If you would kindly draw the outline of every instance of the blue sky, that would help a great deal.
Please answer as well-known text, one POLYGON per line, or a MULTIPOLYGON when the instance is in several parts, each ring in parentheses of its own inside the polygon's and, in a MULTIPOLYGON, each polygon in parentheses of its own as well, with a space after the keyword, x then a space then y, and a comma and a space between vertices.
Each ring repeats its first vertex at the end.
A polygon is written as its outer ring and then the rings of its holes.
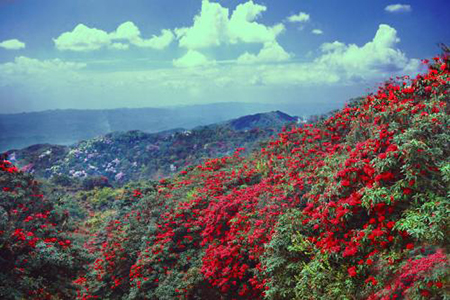
POLYGON ((450 43, 450 22, 445 14, 450 8, 450 2, 446 0, 387 1, 381 0, 268 0, 264 1, 138 0, 125 1, 121 0, 0 0, 0 104, 4 113, 63 108, 153 107, 235 101, 269 103, 290 103, 323 106, 324 110, 341 106, 346 99, 373 91, 377 84, 392 76, 418 73, 421 69, 420 59, 431 57, 439 53, 438 42, 450 43))

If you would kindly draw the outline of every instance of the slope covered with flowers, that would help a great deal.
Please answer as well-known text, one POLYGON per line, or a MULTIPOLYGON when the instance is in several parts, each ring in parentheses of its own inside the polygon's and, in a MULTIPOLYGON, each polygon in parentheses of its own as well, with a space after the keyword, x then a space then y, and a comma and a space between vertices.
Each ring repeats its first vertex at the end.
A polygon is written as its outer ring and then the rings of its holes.
POLYGON ((80 298, 141 299, 438 299, 449 297, 448 229, 450 169, 449 101, 450 97, 449 55, 445 54, 430 63, 428 72, 411 79, 406 77, 386 82, 376 93, 346 107, 320 123, 286 130, 259 152, 246 159, 239 157, 240 148, 233 156, 210 160, 201 165, 188 168, 173 179, 162 180, 156 189, 137 189, 129 192, 129 198, 135 205, 107 224, 104 233, 91 241, 92 252, 99 253, 89 272, 78 278, 80 298))
POLYGON ((29 175, 20 172, 1 155, 0 160, 0 299, 67 299, 75 297, 75 287, 73 281, 78 271, 82 269, 86 261, 86 257, 77 245, 74 245, 74 238, 69 234, 68 215, 56 209, 54 205, 44 197, 38 183, 29 175))
POLYGON ((77 299, 372 299, 449 299, 449 254, 450 170, 450 58, 447 52, 429 64, 429 71, 412 79, 404 77, 386 82, 377 92, 349 105, 321 122, 284 130, 276 140, 268 141, 263 148, 246 158, 241 157, 239 148, 233 155, 209 160, 200 165, 189 167, 174 177, 155 184, 148 182, 132 183, 118 193, 114 211, 103 227, 85 240, 84 248, 94 257, 84 269, 82 255, 75 251, 76 241, 65 236, 64 219, 36 190, 35 183, 4 160, 0 163, 1 204, 0 226, 1 290, 5 299, 35 298, 66 299, 73 297, 72 284, 77 284, 77 299), (75 272, 79 276, 72 282, 75 272))

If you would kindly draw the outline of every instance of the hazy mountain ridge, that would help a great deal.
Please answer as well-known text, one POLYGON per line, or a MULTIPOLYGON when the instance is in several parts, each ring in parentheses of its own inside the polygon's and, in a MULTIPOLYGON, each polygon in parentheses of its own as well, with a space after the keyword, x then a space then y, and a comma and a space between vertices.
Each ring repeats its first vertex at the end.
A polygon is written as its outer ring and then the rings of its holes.
POLYGON ((262 141, 272 136, 285 125, 296 123, 299 118, 277 111, 246 116, 224 122, 203 126, 199 126, 191 130, 180 128, 173 129, 157 133, 148 133, 136 130, 110 133, 91 139, 81 141, 71 146, 44 144, 33 145, 23 149, 7 151, 11 160, 25 171, 34 173, 39 177, 49 178, 53 176, 65 176, 82 179, 93 176, 104 176, 111 182, 126 182, 130 180, 157 178, 170 175, 176 171, 188 165, 199 163, 204 158, 227 155, 233 152, 236 148, 243 147, 250 151, 262 141))
MULTIPOLYGON (((184 106, 169 108, 130 108, 95 110, 50 110, 46 111, 12 114, 0 114, 0 151, 23 148, 35 144, 41 144, 45 143, 65 145, 69 145, 84 139, 88 139, 111 132, 120 131, 139 130, 150 133, 154 133, 177 128, 191 129, 195 127, 223 122, 246 115, 280 109, 277 105, 267 104, 235 103, 224 103, 184 106)), ((309 115, 312 112, 304 112, 309 115)))
POLYGON ((233 129, 236 130, 249 130, 255 128, 270 128, 283 126, 286 123, 299 121, 299 117, 293 117, 287 114, 280 111, 275 111, 267 113, 261 113, 250 115, 245 116, 226 122, 225 123, 233 129))

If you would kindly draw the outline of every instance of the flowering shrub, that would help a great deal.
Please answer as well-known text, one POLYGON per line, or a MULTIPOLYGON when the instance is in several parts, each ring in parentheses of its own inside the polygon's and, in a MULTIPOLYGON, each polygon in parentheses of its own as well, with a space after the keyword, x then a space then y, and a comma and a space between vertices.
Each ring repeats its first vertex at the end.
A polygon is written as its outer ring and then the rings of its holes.
MULTIPOLYGON (((296 215, 302 222, 286 247, 289 251, 282 253, 282 266, 289 266, 296 269, 295 281, 286 281, 287 269, 273 267, 280 258, 276 256, 280 238, 273 239, 266 253, 266 276, 274 281, 269 284, 268 298, 277 299, 279 293, 287 290, 296 295, 292 298, 307 299, 348 297, 380 299, 402 298, 405 294, 410 299, 425 297, 442 297, 446 291, 441 288, 426 289, 425 283, 434 280, 442 285, 441 279, 448 278, 447 247, 449 200, 448 196, 449 180, 448 173, 449 163, 449 87, 448 56, 436 58, 428 73, 404 83, 387 82, 375 95, 369 96, 356 106, 345 108, 315 128, 310 138, 297 135, 305 129, 295 129, 280 138, 295 144, 302 138, 302 142, 324 141, 313 153, 320 154, 311 161, 305 154, 312 152, 303 145, 290 150, 299 163, 288 163, 286 174, 293 185, 297 185, 305 191, 300 216, 296 215), (427 261, 427 272, 411 267, 423 261, 427 261), (431 253, 439 253, 423 257, 419 250, 431 253), (429 262, 439 254, 436 264, 429 262), (390 287, 390 292, 376 292, 390 287), (401 281, 408 277, 408 283, 401 281)), ((282 232, 292 222, 286 218, 278 224, 278 231, 282 232)))
POLYGON ((63 232, 70 229, 66 225, 68 215, 55 210, 53 205, 44 198, 40 191, 38 183, 32 179, 32 177, 21 172, 2 156, 0 160, 0 293, 0 299, 52 299, 56 298, 65 299, 75 297, 75 290, 72 282, 77 271, 82 268, 85 262, 85 257, 80 249, 73 245, 74 238, 63 232))
POLYGON ((92 280, 82 281, 80 298, 105 297, 118 298, 117 288, 122 299, 303 299, 369 298, 379 299, 443 297, 448 278, 447 244, 449 200, 447 194, 450 180, 449 143, 449 82, 448 55, 435 59, 428 72, 414 79, 400 78, 386 82, 377 92, 358 101, 314 125, 286 129, 258 153, 246 159, 240 157, 240 148, 231 156, 209 160, 202 164, 185 170, 171 180, 162 180, 154 193, 129 192, 128 199, 135 199, 131 213, 111 222, 105 229, 106 238, 88 276, 92 280))
MULTIPOLYGON (((448 299, 448 226, 450 174, 449 93, 450 89, 449 56, 445 54, 430 63, 428 72, 413 79, 404 77, 386 82, 377 92, 359 100, 313 125, 287 128, 258 152, 247 158, 242 158, 240 149, 230 156, 208 160, 197 166, 188 167, 172 179, 160 181, 157 186, 129 185, 116 201, 118 210, 85 245, 97 258, 76 281, 79 299, 406 299, 448 299)), ((28 241, 27 231, 13 231, 9 233, 15 239, 28 241)))

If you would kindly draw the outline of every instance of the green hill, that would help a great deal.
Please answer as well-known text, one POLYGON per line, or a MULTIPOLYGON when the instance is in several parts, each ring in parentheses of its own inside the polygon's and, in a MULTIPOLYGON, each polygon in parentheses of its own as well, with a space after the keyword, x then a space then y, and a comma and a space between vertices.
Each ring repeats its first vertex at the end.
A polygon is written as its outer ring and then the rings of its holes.
POLYGON ((271 104, 245 103, 231 103, 224 103, 182 106, 170 108, 129 108, 98 110, 77 110, 73 109, 61 110, 53 110, 12 114, 0 114, 0 152, 12 149, 17 149, 36 144, 52 144, 69 145, 82 140, 91 139, 95 137, 117 131, 125 131, 138 130, 149 133, 155 133, 176 128, 192 129, 197 126, 202 126, 226 121, 235 118, 259 112, 266 112, 278 109, 289 109, 291 113, 300 113, 304 115, 316 114, 325 108, 314 110, 309 106, 291 106, 271 104))
POLYGON ((152 134, 139 131, 117 132, 80 142, 72 146, 61 146, 45 144, 35 145, 19 150, 10 150, 8 153, 13 162, 28 172, 33 172, 36 176, 45 178, 67 176, 71 178, 82 179, 93 176, 104 176, 111 182, 124 183, 132 180, 147 179, 156 179, 170 175, 187 166, 201 162, 205 158, 222 156, 231 154, 235 148, 244 147, 249 151, 258 146, 260 141, 266 140, 287 125, 296 123, 298 118, 279 112, 272 112, 247 116, 217 124, 198 127, 191 130, 178 129, 152 134))

